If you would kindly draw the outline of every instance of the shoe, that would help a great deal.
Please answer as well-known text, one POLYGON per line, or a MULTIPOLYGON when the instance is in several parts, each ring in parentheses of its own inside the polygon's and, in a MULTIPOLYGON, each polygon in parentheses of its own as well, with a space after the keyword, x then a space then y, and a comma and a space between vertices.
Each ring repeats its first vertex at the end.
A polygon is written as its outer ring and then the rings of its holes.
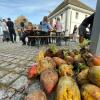
POLYGON ((26 43, 24 43, 21 45, 26 45, 26 43))

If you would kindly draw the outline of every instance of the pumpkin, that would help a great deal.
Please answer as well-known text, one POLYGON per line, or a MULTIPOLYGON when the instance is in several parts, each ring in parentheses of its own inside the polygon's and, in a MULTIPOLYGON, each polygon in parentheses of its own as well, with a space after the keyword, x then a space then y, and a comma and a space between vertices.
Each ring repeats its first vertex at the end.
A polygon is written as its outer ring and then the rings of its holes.
POLYGON ((59 66, 62 64, 66 64, 66 61, 58 57, 53 57, 53 59, 58 67, 59 66))

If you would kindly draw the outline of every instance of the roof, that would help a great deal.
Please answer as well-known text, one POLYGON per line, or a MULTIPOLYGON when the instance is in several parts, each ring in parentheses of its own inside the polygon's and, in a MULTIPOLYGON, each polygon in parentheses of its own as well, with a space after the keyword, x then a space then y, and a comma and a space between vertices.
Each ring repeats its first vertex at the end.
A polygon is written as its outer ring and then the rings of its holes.
POLYGON ((79 0, 65 0, 67 1, 63 1, 54 11, 50 13, 49 17, 56 13, 67 5, 70 4, 84 9, 90 11, 94 12, 94 9, 90 8, 90 7, 83 3, 79 0))

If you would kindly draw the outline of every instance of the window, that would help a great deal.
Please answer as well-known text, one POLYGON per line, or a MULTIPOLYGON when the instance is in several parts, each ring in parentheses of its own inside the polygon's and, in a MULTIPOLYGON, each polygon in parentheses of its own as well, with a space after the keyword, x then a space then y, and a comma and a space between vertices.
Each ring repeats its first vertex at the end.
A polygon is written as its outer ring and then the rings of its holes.
POLYGON ((63 14, 61 14, 61 19, 63 19, 63 14))
POLYGON ((75 15, 76 19, 78 19, 79 15, 78 11, 77 13, 76 11, 76 17, 75 15))

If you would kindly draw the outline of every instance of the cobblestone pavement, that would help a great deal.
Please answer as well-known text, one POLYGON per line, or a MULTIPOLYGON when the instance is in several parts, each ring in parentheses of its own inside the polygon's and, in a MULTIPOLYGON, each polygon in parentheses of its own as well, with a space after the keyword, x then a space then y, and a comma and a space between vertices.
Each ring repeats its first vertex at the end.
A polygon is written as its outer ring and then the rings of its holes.
POLYGON ((36 83, 35 80, 33 86, 31 86, 32 87, 34 88, 30 88, 30 86, 29 87, 28 84, 28 80, 26 76, 28 67, 29 66, 33 63, 34 63, 33 60, 35 55, 38 51, 38 48, 35 47, 23 46, 19 43, 11 44, 13 43, 1 43, 0 41, 0 100, 21 100, 25 94, 25 92, 23 90, 26 88, 28 88, 28 91, 32 91, 30 90, 38 88, 39 85, 37 81, 36 83))
MULTIPOLYGON (((24 100, 24 98, 26 94, 31 92, 36 89, 40 89, 41 88, 40 84, 38 80, 33 80, 33 84, 29 85, 28 86, 29 80, 27 78, 26 73, 27 75, 27 70, 31 64, 32 65, 34 63, 33 58, 34 60, 36 53, 40 50, 36 47, 24 46, 21 45, 21 43, 15 43, 13 44, 9 42, 10 43, 4 43, 0 42, 0 100, 24 100)), ((52 99, 52 97, 51 95, 50 100, 53 100, 55 99, 52 99)), ((72 47, 74 46, 69 46, 72 47)))

